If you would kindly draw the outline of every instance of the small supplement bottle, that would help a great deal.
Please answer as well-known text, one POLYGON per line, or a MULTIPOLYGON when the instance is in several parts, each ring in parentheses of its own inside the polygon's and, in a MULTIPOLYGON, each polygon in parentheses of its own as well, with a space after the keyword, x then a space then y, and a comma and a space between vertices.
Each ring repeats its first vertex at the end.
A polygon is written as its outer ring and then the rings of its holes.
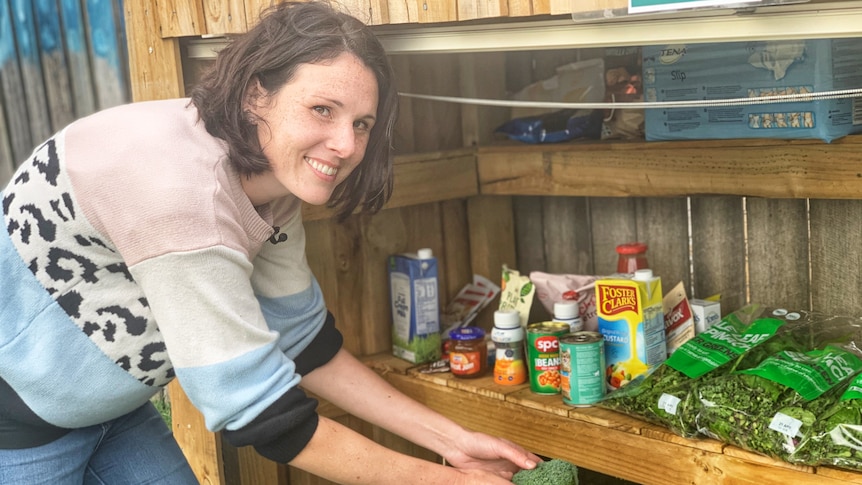
POLYGON ((635 273, 635 270, 649 268, 646 252, 648 247, 645 243, 637 242, 631 242, 629 243, 621 244, 616 247, 616 251, 618 255, 617 273, 635 273))
POLYGON ((487 345, 485 341, 485 331, 478 327, 462 327, 449 332, 450 342, 449 354, 450 370, 453 375, 460 378, 476 378, 485 374, 487 366, 487 345))
POLYGON ((520 321, 520 313, 516 310, 497 310, 494 315, 494 326, 491 337, 495 345, 495 361, 493 375, 495 383, 508 386, 526 383, 527 378, 526 366, 524 358, 524 349, 525 333, 520 321))
POLYGON ((553 321, 567 323, 569 326, 571 332, 578 332, 583 330, 583 323, 579 313, 579 304, 575 301, 566 301, 562 302, 554 302, 554 312, 553 321))

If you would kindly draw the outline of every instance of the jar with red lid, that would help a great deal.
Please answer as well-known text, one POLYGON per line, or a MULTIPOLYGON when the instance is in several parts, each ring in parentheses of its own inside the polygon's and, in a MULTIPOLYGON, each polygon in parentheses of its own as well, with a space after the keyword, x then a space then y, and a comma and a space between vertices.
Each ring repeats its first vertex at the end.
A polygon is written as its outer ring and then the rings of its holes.
POLYGON ((618 255, 617 273, 633 273, 639 269, 645 269, 649 268, 646 253, 648 248, 647 244, 639 242, 631 242, 618 245, 616 248, 618 255))
POLYGON ((485 331, 478 327, 462 327, 449 332, 450 341, 449 354, 450 371, 454 376, 462 378, 472 378, 479 377, 485 374, 487 367, 487 345, 485 341, 485 331))

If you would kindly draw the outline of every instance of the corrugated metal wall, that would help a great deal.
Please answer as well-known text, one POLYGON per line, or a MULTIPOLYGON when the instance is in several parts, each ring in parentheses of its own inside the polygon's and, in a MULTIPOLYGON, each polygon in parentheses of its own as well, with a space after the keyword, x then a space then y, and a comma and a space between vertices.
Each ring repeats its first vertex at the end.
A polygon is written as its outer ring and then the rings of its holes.
POLYGON ((0 0, 0 136, 0 186, 5 185, 17 165, 21 163, 38 144, 74 120, 99 110, 127 102, 130 96, 126 42, 123 20, 123 0, 0 0))

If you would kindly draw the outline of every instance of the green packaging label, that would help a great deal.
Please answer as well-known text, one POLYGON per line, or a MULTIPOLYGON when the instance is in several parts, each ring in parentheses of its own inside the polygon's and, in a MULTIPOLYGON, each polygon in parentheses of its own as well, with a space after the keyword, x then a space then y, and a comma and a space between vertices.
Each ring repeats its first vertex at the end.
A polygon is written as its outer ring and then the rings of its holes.
POLYGON ((763 318, 755 320, 748 326, 742 325, 734 315, 729 315, 692 339, 686 342, 673 353, 666 362, 670 367, 685 374, 692 379, 697 378, 741 355, 745 352, 771 338, 785 322, 774 318, 763 318))
POLYGON ((841 395, 840 401, 857 399, 862 399, 862 374, 858 374, 854 379, 846 391, 841 395))
POLYGON ((766 359, 756 368, 740 371, 738 373, 755 375, 791 388, 799 394, 804 400, 811 400, 818 397, 860 370, 862 366, 862 359, 850 352, 836 347, 829 346, 825 348, 806 352, 782 351, 766 359))

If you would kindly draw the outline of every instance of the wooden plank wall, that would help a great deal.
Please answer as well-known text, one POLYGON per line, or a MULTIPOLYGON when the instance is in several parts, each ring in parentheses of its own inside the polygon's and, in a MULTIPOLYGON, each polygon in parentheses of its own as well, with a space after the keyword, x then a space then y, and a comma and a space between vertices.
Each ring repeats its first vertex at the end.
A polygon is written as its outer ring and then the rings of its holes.
POLYGON ((98 110, 130 101, 128 66, 126 51, 125 27, 122 22, 122 0, 0 0, 0 148, 0 186, 5 185, 17 165, 27 157, 34 147, 74 120, 98 110))

